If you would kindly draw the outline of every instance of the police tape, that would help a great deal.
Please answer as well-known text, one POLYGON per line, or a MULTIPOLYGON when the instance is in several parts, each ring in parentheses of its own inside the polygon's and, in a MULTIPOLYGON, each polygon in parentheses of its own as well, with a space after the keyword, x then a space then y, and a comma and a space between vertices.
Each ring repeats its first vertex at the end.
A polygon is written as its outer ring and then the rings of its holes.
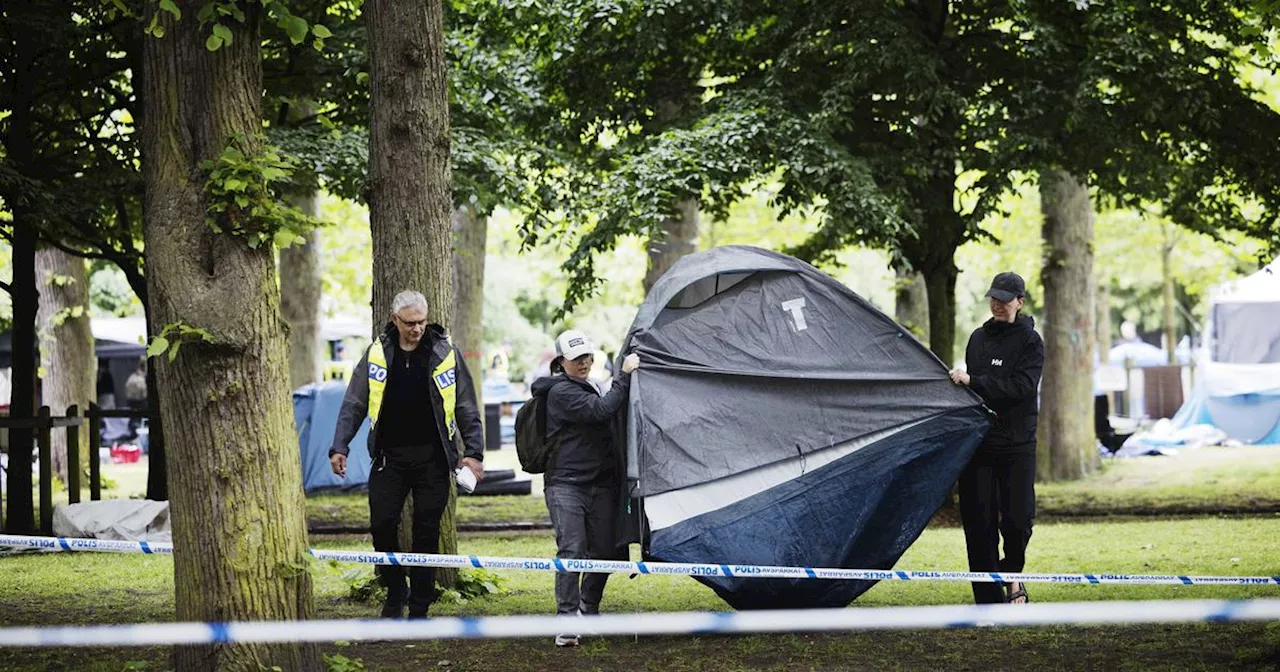
POLYGON ((515 616, 413 620, 383 619, 208 623, 154 623, 127 625, 19 627, 0 628, 0 647, 142 646, 236 644, 244 643, 420 640, 535 637, 571 632, 591 636, 622 635, 667 635, 843 631, 977 627, 981 625, 1018 626, 1126 624, 1212 623, 1280 620, 1280 599, 1168 601, 1045 603, 1013 605, 962 605, 923 607, 887 607, 740 612, 693 612, 614 614, 587 616, 515 616))
MULTIPOLYGON (((658 562, 548 558, 492 557, 467 555, 369 552, 312 549, 308 552, 317 559, 343 563, 460 568, 506 569, 558 572, 612 573, 706 577, 897 581, 932 581, 955 582, 1161 585, 1227 585, 1280 586, 1280 576, 1214 576, 1099 573, 1021 573, 890 570, 658 562)), ((173 554, 172 544, 108 540, 0 535, 0 547, 62 551, 173 554)))

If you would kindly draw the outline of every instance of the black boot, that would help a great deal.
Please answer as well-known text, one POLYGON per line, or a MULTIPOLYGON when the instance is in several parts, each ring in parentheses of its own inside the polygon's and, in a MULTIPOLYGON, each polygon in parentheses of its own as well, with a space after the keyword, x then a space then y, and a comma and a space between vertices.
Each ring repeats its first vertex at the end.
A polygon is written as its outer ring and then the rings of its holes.
POLYGON ((381 617, 399 619, 404 617, 404 609, 408 599, 408 589, 403 571, 393 571, 400 568, 380 567, 377 568, 380 580, 386 589, 387 594, 381 612, 381 617))

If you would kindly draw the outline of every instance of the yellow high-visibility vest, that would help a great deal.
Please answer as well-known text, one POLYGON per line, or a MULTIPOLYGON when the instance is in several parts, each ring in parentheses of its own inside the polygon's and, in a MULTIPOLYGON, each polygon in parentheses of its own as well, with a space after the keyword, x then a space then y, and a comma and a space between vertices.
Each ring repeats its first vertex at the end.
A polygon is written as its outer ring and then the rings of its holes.
MULTIPOLYGON (((432 378, 442 397, 448 440, 453 441, 457 427, 455 416, 457 372, 455 350, 451 347, 443 362, 432 371, 432 378)), ((388 370, 385 354, 380 342, 376 341, 369 346, 367 357, 369 385, 368 414, 371 429, 375 426, 385 392, 388 370)))

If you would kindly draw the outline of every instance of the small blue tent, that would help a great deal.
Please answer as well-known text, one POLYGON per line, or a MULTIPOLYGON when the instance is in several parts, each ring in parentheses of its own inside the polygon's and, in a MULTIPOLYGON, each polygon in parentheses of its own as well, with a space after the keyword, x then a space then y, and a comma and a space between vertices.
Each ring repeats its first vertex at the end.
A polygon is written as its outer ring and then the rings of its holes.
POLYGON ((330 382, 304 386, 294 391, 293 397, 296 428, 298 429, 304 490, 309 493, 326 489, 358 489, 366 486, 370 475, 371 460, 367 450, 368 421, 364 422, 350 445, 346 478, 339 478, 331 470, 328 452, 332 442, 339 412, 346 387, 345 382, 330 382))

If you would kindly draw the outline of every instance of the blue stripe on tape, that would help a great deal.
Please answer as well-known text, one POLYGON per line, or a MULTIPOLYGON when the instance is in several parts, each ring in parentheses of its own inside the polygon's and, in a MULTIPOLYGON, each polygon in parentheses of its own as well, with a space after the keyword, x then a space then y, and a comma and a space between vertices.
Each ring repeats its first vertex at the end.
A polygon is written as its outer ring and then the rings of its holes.
POLYGON ((461 623, 461 636, 467 638, 479 638, 484 636, 481 624, 482 619, 471 617, 464 617, 460 619, 461 623))
POLYGON ((70 545, 65 537, 58 537, 58 541, 61 546, 64 550, 68 551, 72 550, 70 545))
POLYGON ((805 567, 805 571, 809 578, 813 578, 814 579, 818 578, 816 573, 813 568, 809 567, 805 567))
MULTIPOLYGON (((637 562, 637 566, 641 574, 649 574, 650 572, 645 563, 645 562, 637 562)), ((1280 577, 1278 577, 1276 581, 1280 582, 1280 577)))
POLYGON ((1280 585, 1280 576, 1274 576, 1276 577, 1272 577, 1272 579, 1276 584, 1280 585))
POLYGON ((993 578, 994 582, 998 584, 1003 585, 1005 582, 999 573, 988 573, 993 578))
POLYGON ((153 552, 149 545, 146 541, 142 541, 138 543, 144 554, 152 554, 153 552))
POLYGON ((1095 576, 1091 574, 1083 574, 1090 584, 1098 584, 1100 583, 1099 579, 1095 576))
POLYGON ((1185 585, 1193 585, 1193 581, 1187 576, 1178 576, 1179 580, 1185 585))
POLYGON ((567 571, 560 559, 557 557, 552 559, 555 567, 558 572, 567 572, 567 571))
POLYGON ((1231 600, 1226 602, 1222 608, 1218 611, 1205 617, 1205 622, 1221 623, 1230 622, 1241 604, 1239 601, 1231 600))
POLYGON ((398 566, 401 564, 400 562, 394 553, 387 553, 386 555, 388 558, 391 565, 398 566))
POLYGON ((721 564, 721 568, 724 573, 725 577, 734 577, 734 576, 730 568, 727 564, 721 564))
POLYGON ((898 571, 894 572, 902 581, 907 581, 911 580, 911 578, 906 571, 898 571))
POLYGON ((223 622, 209 623, 211 634, 211 641, 215 644, 226 644, 231 642, 228 624, 223 622))
POLYGON ((477 556, 471 554, 470 559, 471 563, 474 568, 482 568, 483 566, 477 556))
POLYGON ((733 630, 735 615, 733 612, 711 612, 709 621, 705 627, 692 629, 692 634, 698 634, 718 633, 733 630))

